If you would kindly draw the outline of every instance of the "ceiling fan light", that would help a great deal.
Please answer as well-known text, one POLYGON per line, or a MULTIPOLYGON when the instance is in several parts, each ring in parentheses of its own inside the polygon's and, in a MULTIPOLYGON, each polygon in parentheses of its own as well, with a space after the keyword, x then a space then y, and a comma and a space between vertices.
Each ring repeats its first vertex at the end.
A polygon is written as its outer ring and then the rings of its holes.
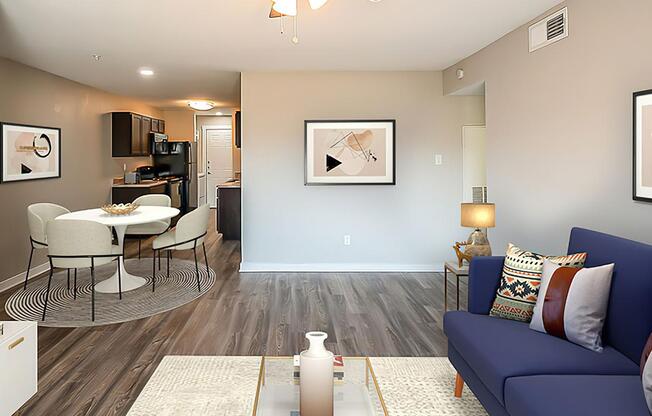
POLYGON ((313 10, 314 10, 318 9, 322 7, 326 4, 328 0, 309 0, 310 5, 313 10))
POLYGON ((273 10, 281 14, 289 16, 297 16, 297 0, 274 0, 274 3, 272 7, 273 10))

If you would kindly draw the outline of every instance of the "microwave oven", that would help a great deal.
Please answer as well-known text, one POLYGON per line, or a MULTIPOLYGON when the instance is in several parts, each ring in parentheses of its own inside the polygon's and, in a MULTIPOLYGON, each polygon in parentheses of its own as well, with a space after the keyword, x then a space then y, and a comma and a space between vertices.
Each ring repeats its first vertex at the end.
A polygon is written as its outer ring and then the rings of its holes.
POLYGON ((167 134, 155 133, 150 133, 151 153, 154 155, 169 154, 169 143, 167 134))

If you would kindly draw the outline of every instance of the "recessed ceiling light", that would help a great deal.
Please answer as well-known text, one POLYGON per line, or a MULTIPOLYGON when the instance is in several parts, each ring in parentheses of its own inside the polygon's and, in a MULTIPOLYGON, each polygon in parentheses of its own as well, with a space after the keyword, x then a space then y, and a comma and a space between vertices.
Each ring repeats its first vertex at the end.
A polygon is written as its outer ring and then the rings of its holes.
POLYGON ((98 62, 102 60, 102 56, 98 54, 92 54, 91 56, 94 61, 98 61, 98 62))
POLYGON ((223 113, 219 111, 217 112, 216 113, 217 116, 222 116, 223 114, 223 113))
POLYGON ((216 105, 212 102, 206 101, 189 101, 188 104, 192 109, 199 111, 205 111, 213 109, 216 105))
POLYGON ((143 76, 152 76, 154 75, 154 71, 151 69, 147 68, 143 68, 139 70, 139 73, 143 76))

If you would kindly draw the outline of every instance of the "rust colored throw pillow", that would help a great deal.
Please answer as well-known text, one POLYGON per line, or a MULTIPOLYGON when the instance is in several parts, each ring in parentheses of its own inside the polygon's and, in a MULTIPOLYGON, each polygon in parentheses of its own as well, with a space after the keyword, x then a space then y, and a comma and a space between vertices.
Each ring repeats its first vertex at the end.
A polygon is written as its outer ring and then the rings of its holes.
POLYGON ((583 267, 586 257, 586 253, 582 253, 564 256, 545 256, 518 248, 514 244, 509 244, 506 254, 501 281, 490 314, 501 318, 527 322, 531 321, 533 310, 537 301, 544 260, 547 259, 557 265, 579 268, 583 267))
POLYGON ((564 339, 599 353, 603 351, 601 335, 606 317, 614 263, 592 268, 579 268, 564 267, 545 260, 541 280, 541 285, 532 320, 530 324, 531 329, 564 339))

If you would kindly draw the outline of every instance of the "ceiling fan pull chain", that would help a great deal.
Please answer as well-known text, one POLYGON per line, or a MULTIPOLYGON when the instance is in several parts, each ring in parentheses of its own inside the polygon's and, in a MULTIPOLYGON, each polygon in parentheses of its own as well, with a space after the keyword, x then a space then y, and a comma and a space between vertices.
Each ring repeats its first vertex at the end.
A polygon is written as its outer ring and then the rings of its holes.
POLYGON ((284 24, 285 16, 281 16, 279 20, 280 20, 280 33, 283 34, 284 34, 285 29, 284 28, 284 24))
POLYGON ((294 16, 294 35, 292 39, 292 43, 297 44, 299 43, 298 30, 298 15, 296 16, 294 16))

